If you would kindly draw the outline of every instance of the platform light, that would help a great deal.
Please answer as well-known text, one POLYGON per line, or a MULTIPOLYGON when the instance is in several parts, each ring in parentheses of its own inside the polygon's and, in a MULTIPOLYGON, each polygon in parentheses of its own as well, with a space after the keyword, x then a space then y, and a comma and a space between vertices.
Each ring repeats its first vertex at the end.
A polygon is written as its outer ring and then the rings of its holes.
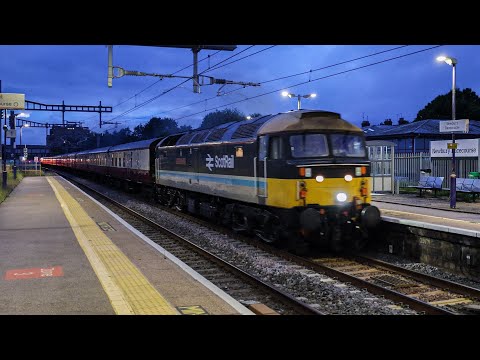
MULTIPOLYGON (((452 120, 456 119, 455 97, 456 83, 456 71, 457 59, 451 57, 443 56, 439 56, 435 59, 438 61, 447 63, 448 65, 452 66, 452 120)), ((451 175, 450 173, 450 208, 455 209, 456 207, 456 178, 455 155, 455 148, 452 148, 451 175)), ((452 143, 455 144, 455 134, 456 133, 452 132, 452 143)))
POLYGON ((282 96, 287 97, 287 96, 291 98, 296 97, 297 97, 297 106, 299 111, 301 108, 301 98, 314 98, 317 96, 316 93, 314 93, 303 95, 298 95, 291 93, 290 93, 287 91, 282 91, 282 96))

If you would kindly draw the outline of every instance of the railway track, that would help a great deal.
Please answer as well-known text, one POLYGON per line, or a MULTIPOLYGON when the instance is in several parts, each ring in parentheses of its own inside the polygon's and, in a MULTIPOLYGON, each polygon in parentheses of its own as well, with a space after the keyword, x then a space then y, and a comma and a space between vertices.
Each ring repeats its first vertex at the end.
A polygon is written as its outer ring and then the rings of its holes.
MULTIPOLYGON (((402 306, 406 305, 419 312, 430 315, 456 315, 476 313, 480 313, 480 290, 478 289, 414 271, 366 256, 324 256, 302 257, 277 249, 272 249, 276 255, 319 273, 366 290, 370 293, 387 298, 402 306)), ((256 245, 263 248, 266 246, 256 241, 256 245)))
POLYGON ((370 292, 382 295, 396 302, 405 304, 416 310, 429 314, 439 315, 444 314, 452 315, 469 313, 471 309, 477 308, 480 304, 480 290, 404 268, 369 257, 363 256, 354 256, 350 257, 325 257, 311 258, 307 260, 314 267, 320 271, 324 271, 333 276, 366 288, 370 292))
POLYGON ((231 296, 246 305, 258 303, 264 304, 282 315, 325 315, 324 313, 310 306, 304 302, 248 273, 233 265, 223 260, 214 254, 203 249, 184 237, 177 234, 151 220, 139 213, 123 205, 103 194, 77 181, 71 177, 61 174, 94 197, 123 219, 145 235, 175 256, 231 296))

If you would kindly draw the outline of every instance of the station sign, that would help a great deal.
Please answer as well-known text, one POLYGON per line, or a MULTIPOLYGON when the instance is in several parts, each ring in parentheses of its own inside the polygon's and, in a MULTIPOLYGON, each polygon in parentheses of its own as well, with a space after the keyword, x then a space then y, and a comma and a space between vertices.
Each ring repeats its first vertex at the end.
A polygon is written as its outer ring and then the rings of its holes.
POLYGON ((25 94, 9 93, 0 93, 0 109, 9 109, 14 110, 21 109, 25 109, 25 94))
POLYGON ((455 153, 457 157, 479 157, 479 139, 458 139, 453 145, 452 140, 430 141, 430 153, 432 158, 445 158, 452 157, 452 146, 456 145, 455 153))
POLYGON ((461 119, 459 120, 443 120, 439 122, 440 130, 440 132, 457 133, 468 133, 469 131, 469 119, 461 119))

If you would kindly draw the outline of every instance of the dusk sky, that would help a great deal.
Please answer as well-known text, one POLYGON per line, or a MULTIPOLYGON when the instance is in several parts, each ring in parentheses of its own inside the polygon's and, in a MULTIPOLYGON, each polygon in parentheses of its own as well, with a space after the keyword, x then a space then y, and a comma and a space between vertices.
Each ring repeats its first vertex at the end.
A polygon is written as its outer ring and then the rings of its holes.
MULTIPOLYGON (((113 88, 107 87, 107 47, 102 45, 1 45, 0 50, 0 77, 3 93, 24 93, 26 100, 48 104, 82 105, 104 105, 113 107, 113 113, 102 115, 102 120, 120 122, 119 126, 104 125, 101 130, 113 131, 147 122, 152 117, 171 117, 180 125, 199 126, 204 116, 215 109, 236 108, 246 115, 254 113, 269 114, 297 109, 297 99, 281 97, 282 90, 301 95, 316 92, 317 98, 302 99, 302 108, 327 110, 340 113, 343 118, 359 126, 363 119, 368 119, 373 126, 390 117, 396 125, 399 117, 411 121, 424 106, 438 95, 450 92, 452 84, 452 68, 435 60, 440 54, 457 58, 457 89, 471 88, 480 95, 480 45, 474 45, 420 45, 405 46, 397 45, 238 45, 234 51, 200 50, 199 57, 199 73, 219 63, 219 68, 204 73, 215 78, 243 82, 262 83, 257 87, 244 87, 237 85, 225 85, 217 97, 221 85, 203 85, 200 94, 194 93, 191 79, 179 86, 185 79, 127 76, 113 79, 113 88), (354 70, 360 67, 390 59, 393 60, 354 70), (304 72, 308 73, 275 80, 304 72)), ((129 70, 161 74, 171 74, 186 68, 175 75, 192 76, 193 55, 190 49, 147 46, 115 45, 113 49, 113 65, 129 70)), ((81 121, 93 131, 99 131, 98 113, 65 113, 66 121, 81 121)), ((61 112, 27 111, 30 120, 44 123, 61 123, 61 112)), ((28 144, 45 144, 45 129, 23 129, 22 142, 28 144)))

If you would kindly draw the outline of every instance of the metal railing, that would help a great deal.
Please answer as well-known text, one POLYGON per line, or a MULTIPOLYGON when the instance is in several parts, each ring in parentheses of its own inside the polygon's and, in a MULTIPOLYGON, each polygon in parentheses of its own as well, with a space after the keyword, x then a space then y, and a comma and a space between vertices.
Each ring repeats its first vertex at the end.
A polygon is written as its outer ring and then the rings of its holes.
MULTIPOLYGON (((450 188, 450 182, 444 179, 450 179, 451 167, 451 159, 445 158, 431 158, 430 153, 423 152, 419 153, 407 153, 395 154, 394 159, 395 178, 402 179, 402 186, 415 185, 418 183, 421 175, 440 177, 444 177, 443 188, 450 188), (431 169, 430 173, 421 172, 427 169, 431 169)), ((468 178, 469 172, 478 171, 479 167, 479 163, 478 158, 456 158, 456 174, 458 178, 468 178)))

